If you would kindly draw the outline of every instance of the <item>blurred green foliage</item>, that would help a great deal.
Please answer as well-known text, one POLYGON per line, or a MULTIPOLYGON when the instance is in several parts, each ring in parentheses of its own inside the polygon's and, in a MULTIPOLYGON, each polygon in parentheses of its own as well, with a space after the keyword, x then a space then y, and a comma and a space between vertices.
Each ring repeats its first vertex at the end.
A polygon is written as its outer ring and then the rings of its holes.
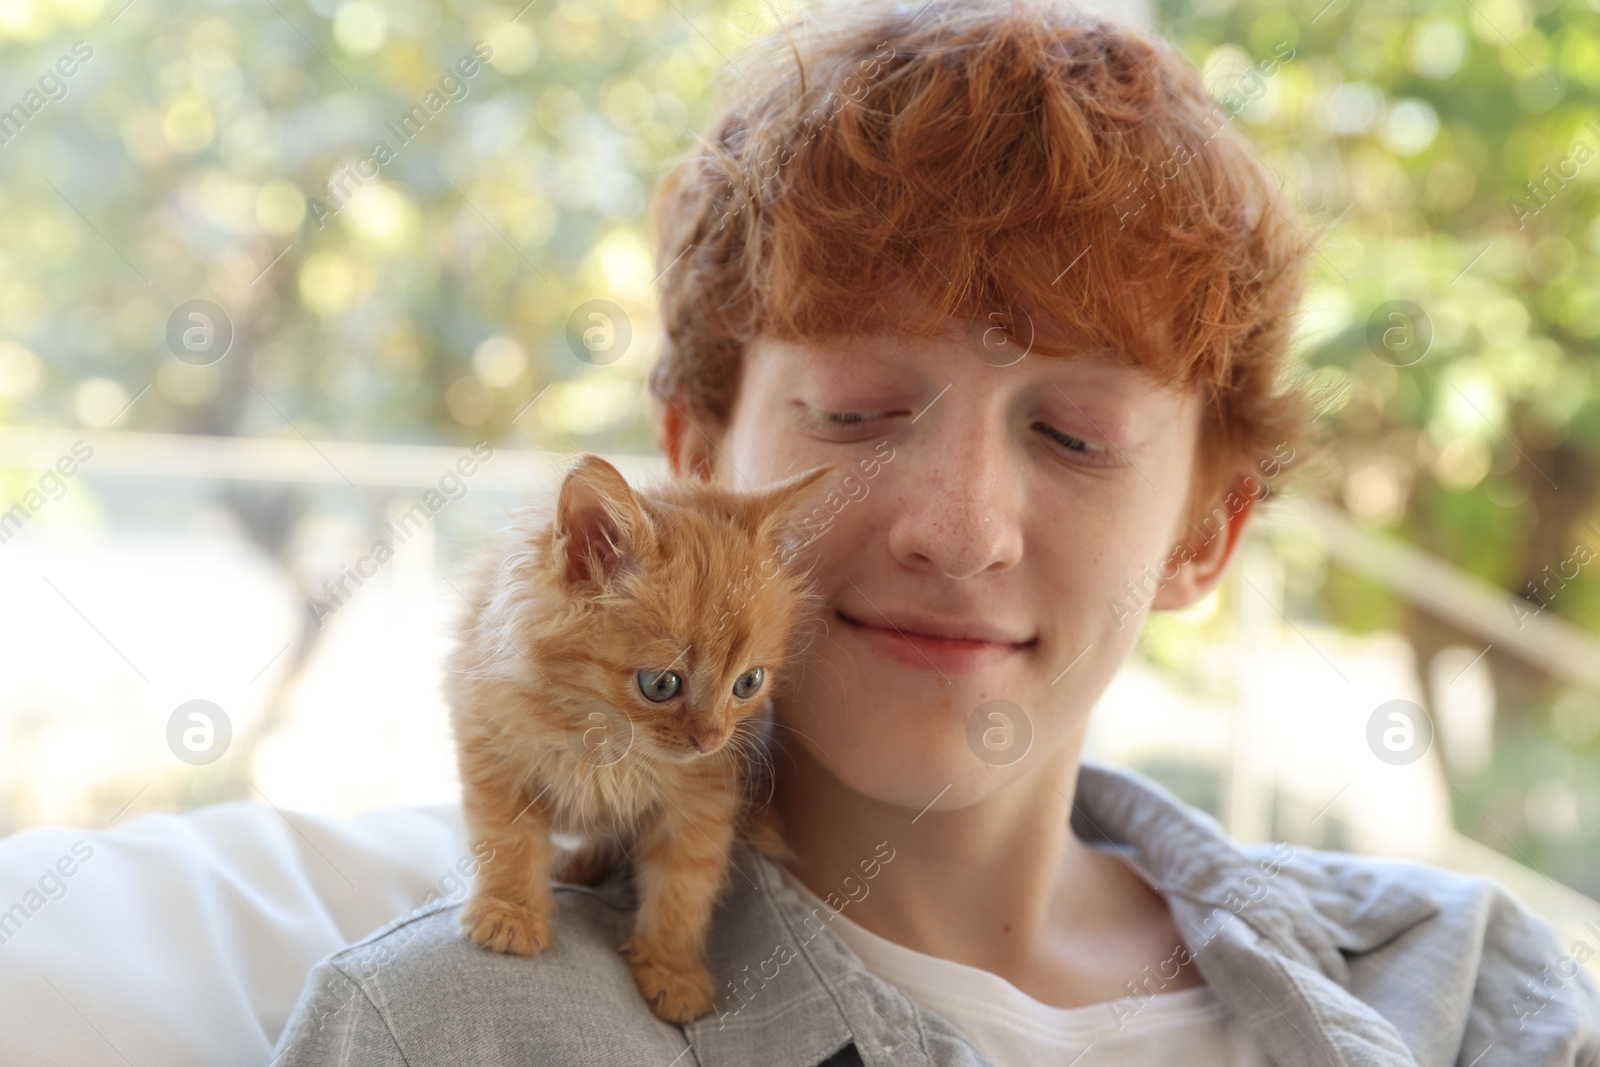
POLYGON ((79 39, 93 56, 0 150, 0 419, 25 423, 105 425, 150 384, 116 428, 260 435, 318 436, 390 440, 503 440, 636 451, 650 447, 640 393, 653 341, 652 266, 641 217, 657 170, 691 143, 711 74, 739 42, 739 22, 720 9, 686 16, 656 0, 604 4, 537 2, 526 7, 369 1, 164 6, 141 0, 17 0, 0 13, 6 107, 79 39), (172 310, 189 299, 209 299, 224 309, 237 333, 228 356, 208 367, 174 359, 165 337, 172 310), (570 313, 593 297, 620 304, 634 327, 628 350, 604 365, 577 357, 565 334, 570 313), (475 50, 490 61, 468 76, 475 50))
MULTIPOLYGON (((1252 99, 1237 118, 1310 217, 1339 220, 1320 248, 1296 355, 1323 378, 1349 389, 1331 418, 1338 476, 1325 490, 1353 513, 1512 591, 1566 557, 1582 537, 1600 546, 1600 472, 1600 402, 1593 343, 1600 330, 1595 282, 1600 276, 1600 228, 1591 224, 1600 174, 1600 129, 1593 103, 1600 76, 1600 11, 1583 2, 1336 2, 1303 8, 1255 0, 1168 5, 1168 32, 1200 68, 1215 93, 1243 89, 1252 99), (1265 82, 1246 71, 1284 41, 1296 54, 1265 82), (1374 344, 1373 313, 1397 300, 1420 308, 1418 316, 1380 316, 1374 344)), ((1593 595, 1564 592, 1554 611, 1600 630, 1593 595)))
MULTIPOLYGON (((1600 183, 1600 6, 1580 0, 1429 0, 1292 4, 1265 0, 1162 3, 1160 21, 1220 98, 1231 91, 1251 98, 1236 119, 1310 218, 1337 221, 1320 246, 1296 358, 1331 385, 1349 387, 1331 419, 1332 476, 1319 490, 1370 525, 1398 535, 1507 590, 1508 619, 1518 592, 1539 593, 1553 614, 1600 632, 1599 561, 1580 567, 1570 562, 1579 544, 1600 549, 1600 243, 1595 211, 1600 183), (1269 80, 1247 73, 1282 42, 1296 50, 1269 80), (1577 578, 1527 590, 1562 569, 1577 578), (1386 306, 1399 300, 1416 307, 1395 317, 1386 306)), ((1578 701, 1588 701, 1496 652, 1489 657, 1498 695, 1496 756, 1489 767, 1456 784, 1456 825, 1481 841, 1595 894, 1600 888, 1600 752, 1578 741, 1578 701), (1569 708, 1562 736, 1556 707, 1569 708)), ((1321 604, 1329 620, 1349 630, 1400 627, 1424 658, 1455 636, 1357 575, 1332 565, 1323 570, 1321 604)))

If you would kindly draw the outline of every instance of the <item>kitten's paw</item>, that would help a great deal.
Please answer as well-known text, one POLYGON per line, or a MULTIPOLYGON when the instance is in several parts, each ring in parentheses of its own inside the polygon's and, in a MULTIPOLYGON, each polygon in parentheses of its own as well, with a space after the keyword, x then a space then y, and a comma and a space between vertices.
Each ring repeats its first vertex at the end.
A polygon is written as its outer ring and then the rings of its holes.
POLYGON ((654 1014, 665 1022, 687 1023, 709 1012, 712 1006, 714 987, 710 974, 698 963, 667 963, 642 946, 637 938, 629 938, 620 945, 620 952, 629 962, 637 987, 654 1014))
POLYGON ((497 952, 527 956, 539 955, 551 942, 549 914, 530 907, 512 904, 498 899, 477 897, 469 901, 462 912, 461 923, 475 943, 497 952))

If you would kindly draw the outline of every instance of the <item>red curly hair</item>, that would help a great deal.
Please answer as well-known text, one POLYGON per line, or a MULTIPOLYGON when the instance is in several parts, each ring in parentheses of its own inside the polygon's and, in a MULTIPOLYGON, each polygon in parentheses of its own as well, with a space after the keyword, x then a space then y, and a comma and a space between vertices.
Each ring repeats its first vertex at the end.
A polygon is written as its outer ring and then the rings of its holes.
POLYGON ((1308 437, 1311 395, 1280 375, 1312 248, 1266 169, 1206 90, 1195 68, 1169 44, 1130 25, 1077 15, 1071 5, 1033 0, 854 0, 809 9, 753 43, 732 62, 731 89, 696 150, 679 159, 661 182, 651 204, 665 341, 649 382, 658 421, 668 399, 713 440, 726 428, 739 385, 744 345, 759 333, 790 341, 883 330, 933 337, 945 316, 1001 322, 1041 357, 1069 356, 1088 347, 1170 383, 1203 389, 1207 400, 1190 503, 1191 515, 1207 509, 1249 462, 1276 454, 1274 474, 1308 437))

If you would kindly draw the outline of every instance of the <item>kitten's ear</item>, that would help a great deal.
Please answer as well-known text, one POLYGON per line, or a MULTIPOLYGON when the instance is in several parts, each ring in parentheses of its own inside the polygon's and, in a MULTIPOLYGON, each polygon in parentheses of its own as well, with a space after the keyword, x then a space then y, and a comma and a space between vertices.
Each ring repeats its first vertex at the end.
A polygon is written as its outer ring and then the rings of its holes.
POLYGON ((752 499, 751 504, 755 517, 755 527, 761 539, 775 543, 786 551, 807 540, 804 531, 798 528, 785 529, 804 507, 819 495, 814 487, 837 468, 827 464, 793 476, 761 491, 752 499))
POLYGON ((654 539, 654 531, 648 515, 632 489, 617 469, 598 455, 585 452, 568 468, 559 492, 554 528, 554 553, 564 566, 564 578, 569 586, 587 582, 599 582, 627 566, 654 539))

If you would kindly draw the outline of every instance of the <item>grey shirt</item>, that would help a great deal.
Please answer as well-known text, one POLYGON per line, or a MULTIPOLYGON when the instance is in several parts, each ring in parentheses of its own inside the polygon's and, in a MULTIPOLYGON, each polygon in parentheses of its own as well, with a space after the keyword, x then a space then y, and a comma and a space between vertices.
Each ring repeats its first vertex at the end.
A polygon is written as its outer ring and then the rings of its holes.
MULTIPOLYGON (((1445 1067, 1600 1067, 1600 993, 1575 956, 1564 954, 1556 932, 1495 883, 1422 866, 1284 845, 1241 847, 1228 840, 1215 821, 1138 775, 1087 763, 1081 769, 1071 824, 1080 838, 1122 851, 1166 898, 1184 942, 1170 957, 1129 978, 1127 999, 1107 1003, 1108 1019, 1127 1019, 1191 954, 1203 977, 1275 1064, 1287 1067, 1445 1067)), ((596 887, 560 885, 550 948, 535 958, 500 955, 469 942, 456 923, 459 903, 437 902, 401 917, 316 964, 276 1048, 271 1067, 468 1065, 701 1067, 994 1066, 960 1031, 870 972, 827 925, 835 913, 807 908, 767 858, 742 843, 707 939, 706 961, 720 991, 711 1013, 682 1028, 652 1016, 616 947, 629 934, 636 897, 625 865, 596 887)))

